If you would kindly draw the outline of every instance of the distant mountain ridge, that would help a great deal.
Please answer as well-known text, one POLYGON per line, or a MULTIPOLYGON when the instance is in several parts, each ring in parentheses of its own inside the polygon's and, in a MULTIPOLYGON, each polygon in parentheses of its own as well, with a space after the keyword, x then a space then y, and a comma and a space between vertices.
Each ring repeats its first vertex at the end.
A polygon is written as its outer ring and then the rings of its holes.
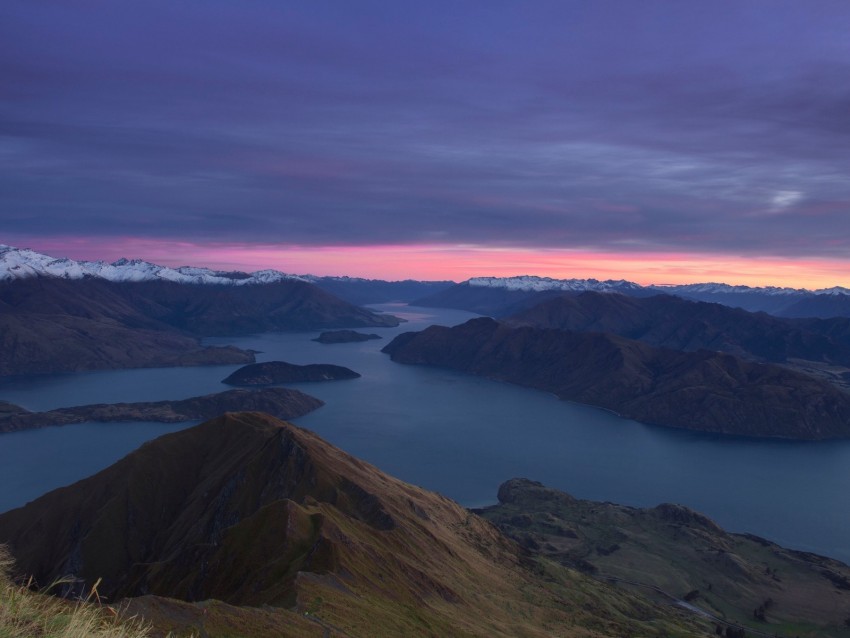
POLYGON ((819 317, 850 316, 850 289, 838 286, 813 291, 793 288, 733 286, 720 283, 704 283, 681 285, 653 285, 645 286, 625 280, 559 279, 526 275, 514 277, 476 277, 414 301, 414 305, 460 309, 500 317, 519 312, 549 298, 586 292, 617 293, 634 297, 645 297, 661 294, 667 294, 697 301, 717 303, 754 312, 762 311, 784 317, 819 317))
POLYGON ((838 286, 814 290, 770 286, 762 287, 753 287, 720 283, 701 283, 678 285, 661 285, 653 284, 646 286, 625 280, 613 280, 581 279, 558 279, 528 275, 508 277, 476 277, 463 282, 474 287, 483 287, 504 288, 512 290, 537 291, 548 290, 614 292, 653 290, 670 292, 674 294, 726 293, 740 294, 757 292, 770 295, 825 294, 850 294, 850 289, 838 286))
POLYGON ((254 286, 285 281, 300 281, 314 284, 351 303, 357 304, 408 301, 419 296, 433 293, 453 285, 453 281, 390 281, 344 276, 295 275, 272 269, 265 269, 253 272, 215 270, 203 267, 185 266, 174 268, 163 266, 139 259, 120 259, 114 262, 75 260, 67 258, 56 258, 28 249, 0 244, 0 282, 42 277, 75 280, 91 278, 115 282, 136 282, 165 281, 183 284, 204 285, 254 286))
POLYGON ((505 277, 474 277, 458 284, 451 281, 392 281, 344 276, 299 275, 268 269, 251 272, 215 270, 203 267, 185 266, 173 268, 138 259, 120 259, 111 263, 100 261, 81 261, 65 258, 55 258, 32 250, 0 244, 0 282, 39 277, 70 279, 94 278, 117 282, 169 281, 182 284, 248 286, 287 281, 301 281, 314 284, 353 304, 383 303, 394 301, 410 302, 417 305, 455 308, 500 315, 521 310, 524 298, 540 294, 577 293, 587 291, 620 293, 635 296, 648 296, 659 292, 701 301, 715 302, 752 311, 763 311, 787 317, 817 317, 850 316, 850 288, 839 286, 814 290, 772 286, 754 287, 713 282, 675 285, 642 285, 627 280, 561 279, 528 275, 505 277), (511 303, 500 305, 495 312, 492 304, 483 304, 481 292, 488 290, 506 293, 511 303), (479 289, 479 293, 471 303, 464 303, 459 292, 465 290, 468 296, 470 289, 479 289))
POLYGON ((750 359, 781 363, 794 359, 800 359, 850 367, 850 319, 800 319, 780 318, 764 313, 755 313, 714 303, 702 302, 663 294, 640 298, 616 294, 585 292, 574 296, 561 296, 545 301, 506 319, 509 323, 582 332, 603 332, 641 341, 654 346, 686 351, 705 349, 725 352, 750 359))
POLYGON ((0 281, 45 277, 68 279, 96 278, 114 282, 171 281, 176 283, 196 284, 254 285, 286 280, 308 281, 307 278, 270 269, 258 271, 250 274, 237 271, 220 271, 199 267, 184 266, 176 269, 137 259, 129 260, 123 258, 111 263, 100 261, 79 261, 66 258, 54 258, 29 249, 22 249, 0 244, 0 281))

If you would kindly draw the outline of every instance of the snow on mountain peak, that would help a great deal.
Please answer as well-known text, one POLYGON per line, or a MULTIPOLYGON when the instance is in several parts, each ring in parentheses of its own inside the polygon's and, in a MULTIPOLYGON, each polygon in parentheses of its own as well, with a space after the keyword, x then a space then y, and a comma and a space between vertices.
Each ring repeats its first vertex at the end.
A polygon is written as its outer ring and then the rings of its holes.
POLYGON ((527 275, 510 277, 478 277, 467 280, 466 284, 473 287, 504 288, 508 290, 535 292, 552 290, 573 291, 621 292, 627 290, 637 290, 642 287, 638 284, 623 280, 609 280, 601 281, 594 279, 557 279, 527 275))
POLYGON ((788 295, 811 294, 811 291, 786 287, 767 286, 765 287, 753 287, 742 285, 732 285, 721 283, 710 282, 710 283, 654 285, 650 287, 663 292, 672 292, 673 294, 688 293, 692 294, 703 293, 716 294, 720 293, 727 294, 735 294, 756 293, 770 295, 788 295))
POLYGON ((176 269, 151 263, 140 259, 121 258, 110 264, 102 261, 77 261, 65 258, 58 259, 27 249, 20 249, 0 244, 0 281, 41 277, 72 279, 95 278, 118 282, 133 282, 163 280, 179 283, 241 285, 262 284, 285 280, 307 280, 301 277, 272 270, 264 270, 253 273, 215 271, 210 269, 198 267, 182 267, 176 269))

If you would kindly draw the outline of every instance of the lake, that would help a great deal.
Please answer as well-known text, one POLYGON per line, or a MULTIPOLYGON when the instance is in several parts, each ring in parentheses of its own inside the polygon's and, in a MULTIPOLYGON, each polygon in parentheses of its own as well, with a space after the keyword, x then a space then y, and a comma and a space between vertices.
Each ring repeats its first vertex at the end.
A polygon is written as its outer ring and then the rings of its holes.
MULTIPOLYGON (((374 307, 408 319, 401 327, 363 330, 380 334, 384 339, 359 343, 326 345, 311 341, 319 333, 278 333, 207 340, 211 345, 231 344, 260 351, 258 361, 281 359, 297 364, 330 363, 351 367, 363 377, 349 381, 293 385, 327 402, 324 407, 295 421, 330 442, 404 480, 444 494, 469 507, 494 503, 499 483, 513 477, 527 477, 584 498, 642 506, 675 501, 706 514, 730 531, 755 533, 787 546, 832 556, 850 563, 850 441, 811 443, 723 437, 640 424, 599 409, 561 401, 549 394, 438 369, 395 364, 379 350, 396 334, 433 324, 454 325, 475 316, 467 312, 387 304, 374 307)), ((192 424, 135 423, 131 424, 83 424, 0 435, 0 512, 21 505, 47 491, 89 475, 122 457, 144 441, 192 424)), ((92 403, 176 399, 225 390, 221 380, 239 366, 110 371, 8 379, 0 382, 0 398, 36 410, 92 403)))

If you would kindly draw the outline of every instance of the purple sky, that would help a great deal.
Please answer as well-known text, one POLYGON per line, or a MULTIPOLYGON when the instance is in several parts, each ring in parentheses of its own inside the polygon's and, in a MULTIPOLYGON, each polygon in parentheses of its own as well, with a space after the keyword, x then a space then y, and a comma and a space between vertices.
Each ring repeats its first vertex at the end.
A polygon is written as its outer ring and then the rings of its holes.
POLYGON ((37 244, 38 239, 84 236, 265 246, 464 246, 582 251, 611 254, 716 254, 731 258, 819 259, 850 264, 850 2, 821 0, 470 2, 287 2, 7 0, 0 5, 0 242, 37 244))

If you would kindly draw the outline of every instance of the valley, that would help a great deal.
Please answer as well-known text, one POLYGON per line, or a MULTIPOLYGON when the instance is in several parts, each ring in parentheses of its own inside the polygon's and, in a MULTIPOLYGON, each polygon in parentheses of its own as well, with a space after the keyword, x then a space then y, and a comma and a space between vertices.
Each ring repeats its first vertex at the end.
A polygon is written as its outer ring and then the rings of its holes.
POLYGON ((742 438, 844 439, 849 401, 839 382, 849 360, 846 320, 788 320, 667 296, 628 296, 590 291, 508 299, 512 314, 498 321, 458 311, 386 303, 351 315, 344 302, 329 304, 303 281, 203 288, 158 281, 119 283, 85 279, 63 283, 36 279, 45 295, 12 285, 6 297, 26 314, 56 294, 54 314, 189 338, 197 349, 243 353, 254 363, 199 365, 15 376, 0 380, 0 476, 13 500, 1 500, 0 513, 0 540, 9 542, 22 570, 46 581, 71 570, 81 591, 101 577, 101 592, 113 598, 131 597, 130 608, 163 630, 192 631, 200 621, 198 602, 216 597, 213 619, 220 627, 256 622, 251 636, 275 635, 281 624, 339 634, 467 631, 468 635, 547 635, 572 618, 569 635, 702 635, 715 631, 802 631, 811 636, 843 636, 844 530, 847 513, 838 509, 847 441, 812 444, 742 438), (20 451, 56 447, 60 456, 75 454, 62 430, 78 430, 75 444, 91 440, 81 465, 58 463, 30 488, 20 482, 33 461, 20 451), (454 538, 458 522, 432 511, 448 497, 488 518, 511 540, 478 523, 454 538), (155 420, 184 423, 164 443, 152 442, 121 460, 136 429, 155 420), (329 440, 310 443, 308 431, 288 430, 279 444, 289 461, 270 461, 268 436, 286 427, 251 409, 296 421, 329 440), (125 517, 152 520, 149 539, 137 523, 117 536, 137 539, 115 552, 102 550, 125 517), (38 544, 40 526, 53 516, 52 529, 81 529, 51 549, 38 544), (507 614, 472 593, 485 583, 518 608, 507 614), (389 478, 368 462, 418 487, 401 487, 413 516, 398 509, 389 478), (144 508, 174 501, 173 531, 144 508), (74 300, 81 289, 98 301, 92 318, 74 300), (247 536, 263 547, 264 562, 249 552, 237 558, 247 536), (437 547, 421 539, 420 521, 432 522, 426 537, 443 539, 437 547), (143 486, 181 484, 182 489, 149 494, 143 486), (172 466, 165 459, 187 456, 192 447, 199 459, 172 466), (371 335, 346 329, 369 317, 371 335), (701 430, 676 432, 629 420, 701 430), (288 530, 278 541, 262 540, 282 525, 288 530), (42 492, 81 479, 74 485, 34 501, 42 492), (262 386, 260 390, 221 390, 225 385, 262 386), (94 422, 128 437, 106 437, 94 422), (412 490, 437 490, 433 496, 411 497, 412 490), (484 612, 492 622, 465 623, 484 612), (699 606, 699 614, 670 604, 699 606), (180 318, 161 309, 180 307, 180 318), (256 606, 270 605, 261 620, 256 606))
POLYGON ((850 638, 850 169, 848 107, 850 3, 759 0, 744 2, 597 1, 485 2, 32 2, 11 0, 2 4, 0 129, 0 638, 850 638))
MULTIPOLYGON (((208 345, 232 344, 244 350, 260 351, 259 360, 282 359, 303 365, 325 360, 360 372, 361 378, 343 382, 291 385, 325 402, 323 407, 296 420, 343 449, 404 480, 447 495, 468 507, 492 503, 498 486, 510 476, 526 476, 583 498, 647 507, 663 502, 682 503, 707 514, 728 530, 758 534, 787 546, 850 560, 843 530, 850 527, 848 511, 834 504, 842 502, 850 447, 846 441, 813 443, 728 437, 643 425, 595 408, 558 400, 552 395, 443 369, 395 364, 379 349, 401 331, 420 330, 432 324, 458 325, 473 317, 468 313, 391 304, 375 308, 407 320, 398 327, 379 329, 385 339, 329 346, 311 341, 317 332, 281 333, 205 340, 208 345)), ((134 448, 121 440, 121 431, 129 442, 144 431, 155 437, 164 425, 128 424, 86 424, 5 434, 0 447, 0 478, 7 487, 0 495, 0 510, 21 505, 50 489, 75 481, 103 468, 134 448), (33 476, 32 465, 42 468, 33 476)), ((240 366, 224 366, 100 371, 71 375, 52 375, 0 380, 0 398, 36 411, 86 404, 184 399, 227 389, 220 381, 240 366)))

